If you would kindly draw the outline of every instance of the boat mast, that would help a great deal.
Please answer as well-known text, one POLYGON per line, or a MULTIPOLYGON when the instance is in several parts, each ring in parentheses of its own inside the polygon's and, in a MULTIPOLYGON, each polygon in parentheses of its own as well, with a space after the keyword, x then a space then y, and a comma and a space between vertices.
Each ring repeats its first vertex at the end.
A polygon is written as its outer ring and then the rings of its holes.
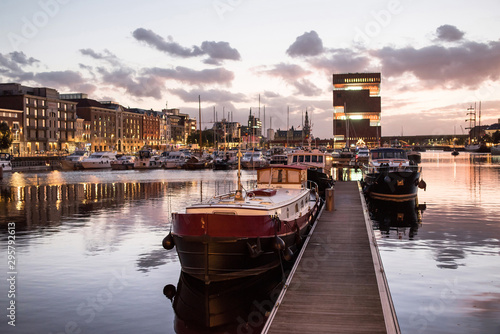
POLYGON ((200 133, 199 138, 200 157, 201 159, 202 153, 202 138, 201 121, 201 98, 199 94, 199 129, 200 133))
MULTIPOLYGON (((240 149, 241 147, 241 141, 238 147, 238 151, 237 155, 238 161, 237 183, 238 188, 235 193, 235 200, 239 201, 243 201, 244 199, 242 193, 241 174, 241 160, 242 154, 240 149)), ((241 131, 241 128, 238 130, 241 131)))

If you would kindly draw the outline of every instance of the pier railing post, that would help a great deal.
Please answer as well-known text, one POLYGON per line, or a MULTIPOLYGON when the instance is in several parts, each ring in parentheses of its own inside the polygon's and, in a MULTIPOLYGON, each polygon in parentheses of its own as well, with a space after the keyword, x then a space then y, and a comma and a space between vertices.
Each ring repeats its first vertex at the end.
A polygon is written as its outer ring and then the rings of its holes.
POLYGON ((325 189, 326 208, 327 211, 333 211, 335 210, 334 197, 334 187, 325 189))

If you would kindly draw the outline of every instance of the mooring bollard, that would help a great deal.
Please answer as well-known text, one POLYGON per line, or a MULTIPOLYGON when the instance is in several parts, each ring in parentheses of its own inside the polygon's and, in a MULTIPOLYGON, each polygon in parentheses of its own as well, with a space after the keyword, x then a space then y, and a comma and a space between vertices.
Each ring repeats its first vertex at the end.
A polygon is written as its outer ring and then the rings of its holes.
POLYGON ((326 208, 327 211, 333 211, 335 210, 334 199, 334 187, 325 189, 326 208))

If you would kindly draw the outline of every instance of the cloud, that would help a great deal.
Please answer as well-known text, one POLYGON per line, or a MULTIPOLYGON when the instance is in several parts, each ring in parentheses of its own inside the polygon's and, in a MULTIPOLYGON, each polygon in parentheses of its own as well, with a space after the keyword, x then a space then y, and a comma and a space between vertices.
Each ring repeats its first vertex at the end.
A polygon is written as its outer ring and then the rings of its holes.
POLYGON ((324 71, 329 74, 338 73, 361 72, 365 71, 370 65, 371 60, 368 55, 364 53, 364 50, 340 49, 329 49, 329 54, 312 60, 310 62, 313 67, 324 71))
POLYGON ((314 30, 304 33, 304 34, 296 38, 295 42, 288 48, 286 52, 289 56, 293 57, 310 56, 315 56, 321 54, 324 50, 322 41, 314 30))
POLYGON ((230 103, 249 102, 248 98, 244 94, 240 93, 233 93, 225 90, 221 90, 213 89, 207 90, 193 89, 189 91, 184 89, 170 89, 169 92, 180 97, 184 102, 198 102, 198 97, 199 95, 204 102, 210 102, 222 104, 223 103, 230 103))
POLYGON ((161 36, 150 30, 142 28, 137 28, 132 34, 135 39, 143 42, 150 46, 155 48, 160 51, 164 52, 177 57, 187 58, 208 55, 209 58, 204 60, 205 63, 210 64, 219 65, 225 60, 240 60, 241 57, 238 51, 230 46, 229 42, 224 42, 206 41, 202 42, 201 46, 193 46, 190 48, 184 47, 173 41, 172 37, 169 36, 168 41, 161 36))
POLYGON ((310 81, 305 79, 301 79, 293 83, 293 84, 297 90, 297 93, 306 96, 316 96, 320 95, 323 91, 316 86, 310 81))
POLYGON ((263 70, 259 72, 269 75, 282 78, 289 82, 305 76, 311 74, 311 72, 304 69, 300 66, 295 64, 291 64, 279 63, 272 68, 268 70, 263 70))
POLYGON ((136 97, 152 97, 158 99, 162 98, 162 90, 164 87, 164 80, 155 76, 145 75, 137 75, 136 71, 135 71, 130 68, 122 68, 111 70, 111 71, 104 68, 98 68, 99 72, 102 76, 102 81, 113 86, 125 89, 126 92, 136 97))
POLYGON ((25 72, 22 67, 33 65, 35 63, 39 62, 37 59, 30 57, 29 58, 22 52, 15 51, 4 55, 0 53, 0 73, 11 79, 19 78, 23 76, 25 72))
POLYGON ((440 87, 457 89, 463 87, 472 88, 477 87, 483 82, 488 80, 497 81, 500 75, 500 40, 486 43, 465 42, 458 46, 448 47, 436 45, 429 46, 418 49, 412 47, 396 48, 388 46, 370 53, 379 59, 382 65, 384 77, 396 77, 406 74, 412 74, 426 84, 429 88, 440 87))
POLYGON ((113 65, 119 65, 119 61, 116 55, 115 55, 108 50, 104 50, 104 53, 99 53, 89 48, 85 49, 79 49, 80 53, 84 55, 89 56, 97 60, 104 60, 108 62, 113 65))
POLYGON ((215 83, 228 85, 234 78, 234 73, 223 68, 208 69, 200 70, 195 70, 188 68, 179 66, 174 69, 167 69, 155 67, 151 68, 147 68, 143 70, 144 74, 157 76, 169 80, 176 80, 180 82, 192 84, 210 84, 215 83))
POLYGON ((440 40, 450 42, 458 41, 462 39, 465 33, 459 30, 456 26, 450 25, 443 25, 439 27, 436 30, 437 39, 440 40))
POLYGON ((89 84, 87 80, 79 73, 74 71, 67 70, 65 71, 56 71, 42 72, 34 74, 32 80, 35 81, 41 85, 47 87, 52 87, 60 91, 62 87, 66 87, 74 92, 84 92, 90 94, 94 92, 97 88, 94 84, 89 84))
POLYGON ((281 96, 277 93, 269 91, 264 91, 264 96, 268 98, 277 98, 281 96))

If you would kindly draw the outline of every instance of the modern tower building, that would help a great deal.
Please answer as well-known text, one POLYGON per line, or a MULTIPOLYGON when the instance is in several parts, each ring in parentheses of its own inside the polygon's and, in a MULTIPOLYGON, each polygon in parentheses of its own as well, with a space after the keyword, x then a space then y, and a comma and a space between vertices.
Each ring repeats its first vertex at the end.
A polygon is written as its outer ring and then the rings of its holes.
POLYGON ((381 102, 380 93, 381 73, 347 73, 345 74, 333 74, 333 99, 334 115, 333 126, 334 144, 336 148, 355 145, 363 143, 371 147, 379 145, 379 139, 381 135, 380 118, 381 120, 381 102))

